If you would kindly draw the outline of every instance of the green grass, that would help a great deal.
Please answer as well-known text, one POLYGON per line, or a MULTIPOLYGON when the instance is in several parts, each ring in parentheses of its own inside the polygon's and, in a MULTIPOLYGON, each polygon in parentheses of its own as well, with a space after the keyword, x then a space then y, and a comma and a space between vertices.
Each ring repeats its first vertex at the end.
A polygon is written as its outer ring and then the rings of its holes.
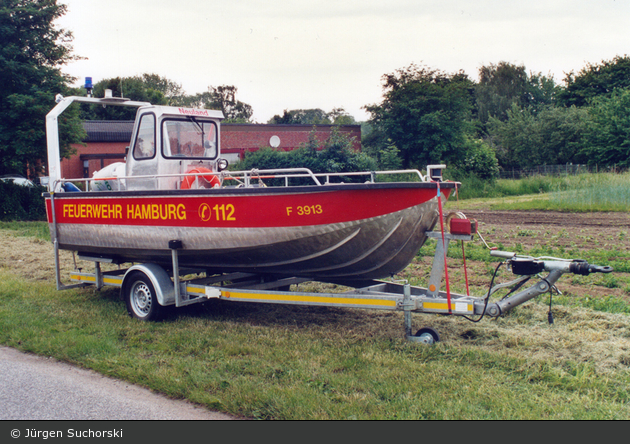
POLYGON ((567 186, 566 178, 550 176, 533 176, 528 178, 513 180, 505 179, 501 179, 491 182, 481 180, 475 177, 465 178, 461 180, 461 187, 459 191, 459 198, 463 200, 468 199, 491 198, 496 198, 547 193, 556 189, 567 186))
POLYGON ((50 284, 19 281, 2 271, 0 289, 0 343, 41 355, 53 357, 149 388, 175 398, 186 399, 213 409, 249 418, 266 419, 624 419, 630 418, 629 397, 630 377, 624 372, 603 377, 589 363, 555 363, 512 357, 472 347, 455 347, 442 342, 432 347, 421 346, 384 334, 365 334, 361 327, 371 317, 363 311, 268 306, 256 304, 220 304, 205 310, 186 309, 160 323, 142 323, 128 318, 116 291, 79 290, 56 292, 50 284))
POLYGON ((50 234, 48 224, 47 222, 42 222, 38 221, 34 222, 22 221, 0 221, 0 230, 6 230, 12 232, 15 236, 34 237, 41 240, 50 241, 50 234))
POLYGON ((475 204, 486 202, 494 210, 545 210, 583 212, 598 211, 630 211, 630 173, 618 174, 600 173, 561 177, 547 176, 538 176, 516 180, 499 180, 494 183, 483 182, 476 179, 463 180, 458 198, 452 198, 450 201, 483 198, 475 204), (522 199, 504 199, 521 195, 522 199))
POLYGON ((554 296, 552 303, 572 307, 578 306, 581 307, 586 307, 596 311, 611 313, 630 314, 630 305, 624 300, 620 298, 612 296, 608 296, 603 298, 595 298, 591 296, 562 296, 554 296))
POLYGON ((552 194, 549 200, 550 205, 570 211, 630 211, 630 174, 627 173, 622 175, 610 174, 602 174, 577 176, 572 188, 565 191, 557 191, 552 194))

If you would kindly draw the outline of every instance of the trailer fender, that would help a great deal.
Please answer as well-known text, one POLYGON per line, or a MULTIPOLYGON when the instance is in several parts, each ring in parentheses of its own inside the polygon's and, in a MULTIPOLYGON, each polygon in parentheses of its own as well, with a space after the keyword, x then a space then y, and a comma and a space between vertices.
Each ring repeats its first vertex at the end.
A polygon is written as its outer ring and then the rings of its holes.
POLYGON ((135 265, 128 269, 123 279, 121 288, 125 288, 127 277, 134 271, 140 271, 147 275, 151 281, 157 294, 158 303, 162 306, 166 306, 175 304, 175 294, 174 285, 170 277, 162 267, 156 264, 149 263, 135 265))

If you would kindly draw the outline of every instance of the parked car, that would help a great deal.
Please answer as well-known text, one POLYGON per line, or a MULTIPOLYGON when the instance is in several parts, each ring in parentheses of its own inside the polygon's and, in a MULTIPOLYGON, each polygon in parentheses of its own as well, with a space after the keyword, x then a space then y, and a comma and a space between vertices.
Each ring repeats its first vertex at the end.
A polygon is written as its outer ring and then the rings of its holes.
POLYGON ((7 182, 11 181, 16 184, 18 185, 31 187, 35 186, 33 182, 30 180, 22 176, 18 175, 5 175, 0 177, 0 180, 7 182))

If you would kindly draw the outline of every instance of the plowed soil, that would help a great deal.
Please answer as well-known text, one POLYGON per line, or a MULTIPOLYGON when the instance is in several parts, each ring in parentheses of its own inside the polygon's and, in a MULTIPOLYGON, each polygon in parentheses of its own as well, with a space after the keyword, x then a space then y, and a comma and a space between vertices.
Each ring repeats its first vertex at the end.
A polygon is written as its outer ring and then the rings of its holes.
POLYGON ((555 247, 561 246, 582 249, 602 248, 611 245, 630 251, 630 213, 569 213, 545 211, 503 211, 477 210, 464 212, 468 218, 475 219, 479 222, 479 230, 486 240, 512 246, 519 242, 526 248, 534 245, 549 244, 555 247))

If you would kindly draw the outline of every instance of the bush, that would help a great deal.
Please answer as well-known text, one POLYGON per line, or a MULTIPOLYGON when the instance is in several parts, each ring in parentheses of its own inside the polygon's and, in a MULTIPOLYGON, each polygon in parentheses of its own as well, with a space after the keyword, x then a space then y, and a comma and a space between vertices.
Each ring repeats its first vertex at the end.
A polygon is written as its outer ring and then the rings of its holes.
POLYGON ((480 139, 467 139, 463 148, 461 157, 454 162, 452 175, 458 179, 473 176, 484 181, 492 181, 498 178, 500 169, 498 163, 494 150, 486 143, 480 139))
POLYGON ((46 220, 45 203, 42 193, 46 191, 46 187, 36 186, 34 187, 22 186, 9 182, 0 181, 0 220, 5 221, 17 220, 20 221, 41 221, 46 220))
MULTIPOLYGON (((310 133, 308 142, 295 150, 286 152, 268 147, 264 147, 254 152, 247 153, 244 159, 233 166, 233 170, 268 169, 293 168, 308 168, 314 173, 330 173, 372 171, 377 170, 377 161, 364 153, 352 150, 352 140, 334 129, 329 138, 322 143, 317 139, 315 130, 310 133), (319 150, 322 145, 323 149, 319 150)), ((356 177, 348 176, 341 179, 346 182, 365 181, 365 177, 356 177)), ((309 178, 298 182, 305 183, 312 183, 309 178)), ((274 181, 269 181, 267 185, 275 185, 274 181)), ((293 184, 298 184, 297 179, 293 184)))

